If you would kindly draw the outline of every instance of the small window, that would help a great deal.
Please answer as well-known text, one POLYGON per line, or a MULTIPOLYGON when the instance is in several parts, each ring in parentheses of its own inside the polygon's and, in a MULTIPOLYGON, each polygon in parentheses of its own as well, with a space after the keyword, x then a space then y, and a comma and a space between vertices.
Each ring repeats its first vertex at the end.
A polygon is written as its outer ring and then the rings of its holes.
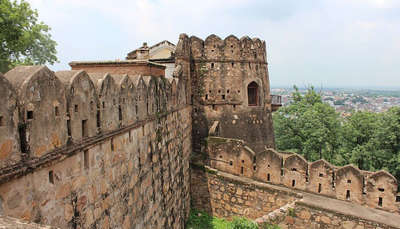
POLYGON ((296 168, 292 168, 291 171, 297 171, 297 169, 296 168))
POLYGON ((267 181, 270 181, 270 174, 268 172, 267 177, 267 181))
POLYGON ((96 122, 97 128, 100 128, 101 127, 100 112, 101 111, 97 110, 96 117, 96 122))
POLYGON ((234 111, 236 109, 236 105, 234 103, 233 108, 234 111))
POLYGON ((94 109, 94 102, 92 101, 90 101, 90 110, 93 111, 94 109))
POLYGON ((0 116, 0 126, 4 126, 5 125, 4 122, 3 116, 0 116))
POLYGON ((87 120, 82 120, 82 137, 88 137, 88 133, 87 120))
POLYGON ((118 106, 119 116, 119 121, 122 121, 123 117, 122 116, 122 109, 120 105, 118 106))
POLYGON ((348 182, 346 183, 349 183, 350 185, 351 181, 350 179, 346 181, 348 182))
POLYGON ((231 66, 234 67, 234 62, 233 63, 232 61, 231 66))
POLYGON ((213 70, 214 67, 214 63, 211 63, 211 67, 213 70))
POLYGON ((254 54, 254 58, 256 59, 257 58, 257 54, 254 54))
POLYGON ((105 102, 103 100, 102 105, 103 110, 105 107, 105 102))
POLYGON ((256 171, 256 166, 253 166, 253 170, 256 171))
POLYGON ((221 155, 218 156, 220 157, 218 158, 223 159, 223 156, 221 155))
POLYGON ((212 108, 213 110, 217 110, 215 105, 213 103, 212 108))
POLYGON ((244 174, 244 167, 241 167, 241 172, 239 173, 244 174))
POLYGON ((229 46, 232 48, 233 48, 233 45, 229 46))
POLYGON ((323 177, 323 174, 321 173, 320 172, 319 177, 323 177))
POLYGON ((28 120, 32 120, 33 118, 33 111, 29 110, 31 111, 27 111, 27 118, 28 120))
POLYGON ((220 96, 222 97, 222 100, 225 100, 225 95, 220 96))
POLYGON ((138 114, 138 106, 136 104, 135 107, 136 114, 138 114))
POLYGON ((244 163, 244 160, 240 161, 243 163, 244 163))
POLYGON ((67 131, 69 138, 71 135, 71 122, 68 118, 67 123, 67 131))
POLYGON ((208 94, 205 95, 205 100, 208 100, 208 94))
POLYGON ((350 200, 350 190, 346 190, 346 200, 350 200))
POLYGON ((76 103, 74 106, 74 112, 78 112, 78 105, 76 103))
POLYGON ((114 142, 113 138, 111 138, 110 143, 111 152, 112 151, 114 151, 114 142))
POLYGON ((384 188, 379 188, 377 189, 381 192, 384 192, 384 188))
POLYGON ((231 93, 230 92, 229 88, 227 91, 227 94, 231 93))
POLYGON ((130 130, 129 132, 129 137, 128 135, 129 139, 129 142, 132 142, 132 135, 130 130))
POLYGON ((240 90, 238 90, 238 94, 240 94, 240 90))
POLYGON ((88 150, 84 150, 84 169, 89 169, 89 152, 88 150))
POLYGON ((268 163, 267 167, 270 168, 270 165, 268 163))
POLYGON ((55 106, 54 110, 55 114, 55 116, 59 116, 59 110, 58 106, 55 106))
POLYGON ((214 52, 214 49, 212 49, 211 52, 214 52))
POLYGON ((381 197, 379 197, 378 202, 378 206, 381 207, 382 207, 383 203, 383 198, 381 197))
POLYGON ((231 162, 230 160, 229 165, 232 166, 233 164, 232 160, 231 162))
POLYGON ((54 184, 54 174, 52 170, 50 171, 49 172, 49 183, 54 184))
POLYGON ((319 183, 318 189, 318 193, 321 193, 322 187, 321 183, 319 183))
POLYGON ((218 93, 221 93, 221 90, 218 90, 218 93))
POLYGON ((292 187, 295 187, 296 181, 294 180, 292 180, 292 187))
POLYGON ((249 65, 249 69, 251 69, 251 63, 247 64, 249 65))

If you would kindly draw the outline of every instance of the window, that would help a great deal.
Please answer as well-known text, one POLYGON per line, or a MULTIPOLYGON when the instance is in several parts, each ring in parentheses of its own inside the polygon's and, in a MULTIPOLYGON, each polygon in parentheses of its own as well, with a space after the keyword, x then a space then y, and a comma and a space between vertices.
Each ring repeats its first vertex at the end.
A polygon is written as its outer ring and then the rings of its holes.
POLYGON ((130 130, 129 133, 129 142, 132 142, 132 135, 130 130))
POLYGON ((347 180, 347 183, 351 183, 351 180, 347 180))
POLYGON ((67 121, 67 130, 68 136, 71 136, 71 123, 69 119, 67 121))
POLYGON ((244 163, 244 160, 240 161, 243 163, 244 163))
POLYGON ((33 111, 27 111, 27 118, 28 120, 32 120, 33 118, 33 111))
POLYGON ((346 190, 346 200, 350 200, 350 190, 346 190))
POLYGON ((292 187, 295 187, 296 181, 294 180, 292 180, 292 187))
POLYGON ((4 126, 4 121, 3 116, 0 116, 0 126, 4 126))
POLYGON ((112 151, 114 151, 114 142, 113 138, 111 138, 110 143, 111 152, 112 151))
POLYGON ((258 87, 257 83, 253 82, 248 85, 248 105, 251 106, 258 106, 258 87))
POLYGON ((55 106, 54 110, 55 114, 55 116, 59 116, 59 110, 58 106, 55 106))
POLYGON ((231 162, 230 160, 229 165, 232 166, 233 164, 232 160, 231 162))
POLYGON ((253 166, 253 170, 256 171, 256 166, 253 166))
POLYGON ((291 171, 297 171, 297 169, 296 168, 292 168, 291 171))
POLYGON ((234 62, 233 63, 232 61, 231 66, 234 67, 234 62))
POLYGON ((321 173, 320 172, 319 177, 323 177, 323 174, 321 173))
POLYGON ((381 197, 379 197, 378 202, 378 206, 382 207, 383 203, 383 198, 381 197))
POLYGON ((234 111, 236 109, 236 105, 234 103, 233 108, 234 111))
POLYGON ((87 120, 82 120, 82 137, 88 137, 88 131, 87 124, 87 120))
POLYGON ((213 70, 214 67, 214 63, 211 63, 211 67, 213 70))
POLYGON ((384 192, 384 188, 379 188, 377 189, 381 192, 384 192))
POLYGON ((119 116, 119 121, 122 121, 122 109, 120 105, 118 106, 119 116))
POLYGON ((222 97, 222 100, 225 100, 225 95, 220 96, 222 97))
POLYGON ((205 95, 205 100, 208 100, 208 94, 205 95))
POLYGON ((102 105, 103 110, 105 107, 105 102, 103 100, 102 105))
POLYGON ((54 184, 54 174, 52 170, 50 171, 49 172, 49 183, 54 184))
POLYGON ((244 167, 241 167, 241 172, 239 173, 244 174, 244 167))
POLYGON ((318 193, 321 193, 322 186, 320 182, 318 188, 318 193))
POLYGON ((84 167, 85 169, 89 169, 89 152, 88 150, 84 150, 84 167))
POLYGON ((100 128, 101 126, 100 113, 99 109, 96 114, 96 122, 97 128, 100 128))
POLYGON ((267 177, 267 181, 270 181, 270 174, 268 172, 267 177))
POLYGON ((76 103, 74 106, 74 111, 77 112, 78 112, 78 105, 76 103))
POLYGON ((90 110, 93 111, 94 109, 94 102, 92 101, 90 101, 90 110))

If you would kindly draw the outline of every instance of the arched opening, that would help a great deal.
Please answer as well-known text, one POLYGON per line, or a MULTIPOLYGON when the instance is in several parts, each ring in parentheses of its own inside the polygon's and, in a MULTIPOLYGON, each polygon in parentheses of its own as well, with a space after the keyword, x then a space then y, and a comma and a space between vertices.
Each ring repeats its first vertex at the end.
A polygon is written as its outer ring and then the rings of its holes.
POLYGON ((255 82, 251 82, 248 86, 248 105, 251 106, 257 106, 259 105, 258 102, 259 101, 258 96, 258 84, 255 82))

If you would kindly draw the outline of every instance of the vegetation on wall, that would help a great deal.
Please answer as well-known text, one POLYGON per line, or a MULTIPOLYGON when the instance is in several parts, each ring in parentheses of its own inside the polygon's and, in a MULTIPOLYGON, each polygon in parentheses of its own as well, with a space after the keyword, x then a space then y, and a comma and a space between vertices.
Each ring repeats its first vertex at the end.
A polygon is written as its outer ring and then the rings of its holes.
POLYGON ((323 102, 320 94, 310 87, 305 95, 301 95, 296 87, 293 95, 293 103, 285 107, 280 108, 273 116, 274 125, 277 148, 280 150, 296 152, 302 155, 309 161, 314 161, 322 158, 335 165, 356 164, 360 169, 374 171, 382 169, 389 171, 400 181, 400 107, 394 107, 387 111, 382 113, 375 113, 364 111, 360 111, 354 112, 350 117, 342 117, 328 104, 323 102))
POLYGON ((50 31, 50 27, 46 25, 42 22, 38 22, 38 14, 36 10, 32 10, 29 4, 24 1, 0 0, 0 72, 6 72, 15 66, 23 64, 29 65, 36 64, 43 64, 48 63, 52 64, 57 61, 56 52, 56 42, 51 39, 50 31))
MULTIPOLYGON (((192 229, 258 229, 259 227, 256 223, 248 219, 240 217, 234 217, 232 221, 210 216, 206 212, 194 209, 192 209, 187 223, 185 228, 192 229)), ((279 229, 279 227, 274 225, 269 224, 265 224, 260 228, 271 229, 279 229)))

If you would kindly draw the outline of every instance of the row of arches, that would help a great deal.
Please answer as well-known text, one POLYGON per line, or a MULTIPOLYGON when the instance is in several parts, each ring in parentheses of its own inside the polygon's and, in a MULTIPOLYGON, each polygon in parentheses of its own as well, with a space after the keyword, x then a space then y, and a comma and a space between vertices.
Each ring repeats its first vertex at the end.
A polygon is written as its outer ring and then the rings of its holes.
POLYGON ((186 103, 185 94, 185 89, 176 78, 167 79, 163 77, 116 75, 95 73, 93 74, 75 70, 54 72, 43 66, 19 66, 0 76, 0 87, 1 91, 0 108, 0 166, 5 167, 13 164, 21 160, 21 153, 30 157, 39 157, 56 148, 63 146, 69 141, 79 141, 87 137, 91 137, 103 132, 112 131, 163 112, 174 109, 186 103))
POLYGON ((360 204, 366 205, 370 207, 382 209, 394 212, 398 211, 396 204, 396 197, 398 184, 396 178, 387 172, 383 171, 372 172, 362 171, 352 165, 337 167, 332 165, 324 160, 320 160, 309 163, 304 158, 297 154, 285 154, 277 152, 272 149, 268 149, 256 155, 254 152, 242 143, 235 141, 229 141, 225 144, 212 144, 208 147, 210 158, 210 165, 219 170, 240 176, 244 176, 264 182, 315 193, 343 200, 351 201, 360 204))

